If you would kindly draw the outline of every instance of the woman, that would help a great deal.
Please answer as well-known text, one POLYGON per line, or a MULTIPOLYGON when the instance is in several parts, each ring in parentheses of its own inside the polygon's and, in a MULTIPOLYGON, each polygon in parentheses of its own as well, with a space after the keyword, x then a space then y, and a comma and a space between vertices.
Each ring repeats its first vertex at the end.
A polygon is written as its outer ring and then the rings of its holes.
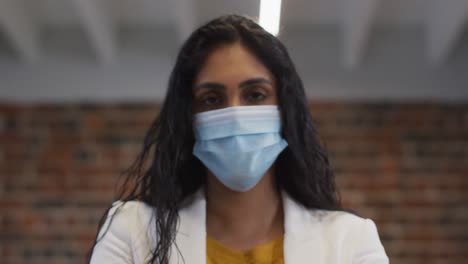
POLYGON ((167 95, 159 115, 147 133, 142 153, 127 173, 128 177, 116 202, 111 207, 100 230, 91 255, 90 263, 285 263, 289 264, 314 263, 389 263, 373 221, 340 210, 333 176, 326 153, 321 147, 309 110, 302 83, 285 48, 279 40, 247 17, 228 15, 216 19, 197 29, 182 47, 171 75, 167 95))

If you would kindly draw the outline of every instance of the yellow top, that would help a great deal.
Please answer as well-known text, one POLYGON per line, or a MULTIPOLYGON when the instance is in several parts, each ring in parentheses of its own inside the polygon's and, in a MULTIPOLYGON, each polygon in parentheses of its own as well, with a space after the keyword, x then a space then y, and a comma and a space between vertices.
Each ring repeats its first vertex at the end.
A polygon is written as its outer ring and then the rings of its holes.
POLYGON ((209 236, 207 238, 207 264, 284 264, 283 257, 283 237, 274 240, 262 245, 257 246, 245 252, 240 252, 224 245, 209 236))

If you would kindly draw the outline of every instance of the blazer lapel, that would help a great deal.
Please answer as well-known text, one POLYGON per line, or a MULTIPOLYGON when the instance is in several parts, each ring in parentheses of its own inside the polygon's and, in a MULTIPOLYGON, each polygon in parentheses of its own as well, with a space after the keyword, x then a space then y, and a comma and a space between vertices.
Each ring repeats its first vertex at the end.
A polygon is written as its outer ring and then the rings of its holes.
POLYGON ((284 243, 283 247, 284 253, 284 264, 299 264, 314 263, 314 260, 318 260, 322 259, 323 250, 318 236, 320 231, 317 222, 317 218, 306 208, 294 201, 284 190, 282 193, 284 213, 285 228, 284 243))
POLYGON ((197 264, 206 264, 206 202, 202 188, 194 194, 187 207, 182 208, 179 212, 180 219, 176 234, 175 243, 171 248, 170 264, 180 264, 184 263, 197 264))

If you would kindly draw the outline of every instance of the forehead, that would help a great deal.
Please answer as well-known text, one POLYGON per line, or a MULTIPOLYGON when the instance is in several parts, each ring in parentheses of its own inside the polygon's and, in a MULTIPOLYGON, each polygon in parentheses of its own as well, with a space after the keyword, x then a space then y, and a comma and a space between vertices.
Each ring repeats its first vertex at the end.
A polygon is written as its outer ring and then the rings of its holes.
POLYGON ((208 55, 195 80, 195 85, 204 82, 219 82, 223 83, 236 82, 240 82, 246 79, 262 77, 272 81, 273 83, 273 77, 271 73, 265 65, 248 49, 237 41, 236 43, 223 45, 215 49, 208 55))

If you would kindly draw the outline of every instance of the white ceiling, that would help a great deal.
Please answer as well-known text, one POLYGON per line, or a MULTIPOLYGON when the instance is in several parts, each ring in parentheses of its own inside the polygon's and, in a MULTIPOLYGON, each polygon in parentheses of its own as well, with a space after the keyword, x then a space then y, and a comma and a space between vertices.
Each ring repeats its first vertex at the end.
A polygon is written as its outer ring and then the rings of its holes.
MULTIPOLYGON (((102 2, 107 8, 110 15, 120 23, 128 25, 166 25, 174 23, 176 18, 171 10, 175 1, 181 0, 93 0, 102 2)), ((349 0, 284 0, 282 6, 282 22, 288 24, 336 24, 340 22, 344 13, 343 2, 349 0)), ((430 0, 386 0, 381 1, 376 19, 376 23, 395 25, 421 25, 425 19, 430 0)), ((25 1, 32 11, 34 17, 42 24, 58 26, 80 25, 80 19, 71 0, 14 0, 18 1, 25 1)), ((228 13, 237 13, 258 16, 259 0, 245 0, 241 1, 223 0, 192 0, 192 5, 196 9, 192 10, 199 23, 219 14, 228 13)))
MULTIPOLYGON (((221 14, 234 13, 257 17, 259 12, 259 0, 52 0, 0 0, 0 70, 15 71, 13 75, 0 72, 0 89, 7 79, 13 86, 30 85, 23 82, 24 76, 40 76, 38 68, 50 68, 50 64, 59 61, 67 67, 53 66, 72 71, 68 76, 73 76, 74 66, 80 69, 84 56, 94 57, 94 63, 99 66, 98 72, 110 74, 111 69, 125 62, 127 71, 138 70, 150 61, 149 56, 159 63, 155 68, 161 68, 163 73, 167 74, 178 46, 195 27, 221 14), (126 54, 130 51, 134 56, 129 61, 126 54)), ((382 28, 404 32, 400 34, 393 33, 383 38, 395 43, 416 43, 414 39, 405 32, 417 28, 422 35, 416 54, 421 50, 426 64, 414 63, 427 69, 427 76, 431 75, 429 66, 450 69, 452 59, 462 52, 464 45, 461 41, 467 32, 468 0, 282 0, 282 6, 280 38, 290 46, 296 47, 294 54, 313 54, 326 47, 316 47, 314 52, 306 44, 294 42, 299 39, 289 32, 295 32, 299 35, 308 35, 318 28, 330 28, 339 35, 331 45, 337 49, 330 53, 339 53, 339 63, 343 69, 354 71, 366 66, 366 57, 373 52, 374 38, 380 38, 377 29, 382 28), (398 36, 407 36, 402 39, 398 36)), ((396 44, 389 44, 377 58, 394 57, 392 48, 396 44)), ((2 92, 3 99, 16 92, 2 92)))
MULTIPOLYGON (((9 42, 21 57, 27 61, 37 60, 40 56, 41 34, 48 28, 64 28, 83 27, 99 59, 113 60, 118 51, 114 51, 118 45, 115 35, 119 28, 137 27, 148 28, 175 28, 181 41, 197 26, 221 14, 236 13, 257 17, 259 10, 259 0, 245 0, 241 1, 225 0, 0 0, 0 25, 9 42)), ((336 25, 343 29, 343 43, 345 54, 344 62, 349 66, 356 66, 362 58, 361 54, 365 48, 373 28, 383 25, 391 27, 422 27, 427 33, 428 57, 437 63, 443 62, 460 37, 468 17, 468 0, 284 0, 282 4, 281 25, 282 30, 287 30, 292 27, 304 27, 320 25, 336 25)))

